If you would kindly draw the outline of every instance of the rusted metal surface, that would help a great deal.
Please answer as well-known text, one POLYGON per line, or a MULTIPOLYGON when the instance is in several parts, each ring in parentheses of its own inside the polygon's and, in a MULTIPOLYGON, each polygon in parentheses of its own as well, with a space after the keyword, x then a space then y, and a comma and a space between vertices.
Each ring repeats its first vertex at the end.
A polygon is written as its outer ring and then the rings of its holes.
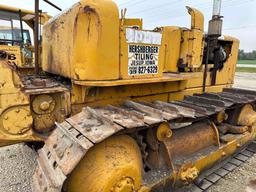
POLYGON ((221 94, 220 92, 220 96, 225 97, 223 98, 231 99, 236 103, 243 103, 241 104, 251 102, 251 100, 249 100, 246 96, 242 95, 234 94, 226 92, 222 92, 221 94))
POLYGON ((47 145, 58 165, 65 175, 68 175, 74 168, 78 163, 85 153, 83 148, 81 148, 79 144, 76 143, 61 131, 61 129, 56 129, 52 135, 45 143, 47 145))
POLYGON ((150 112, 159 114, 159 118, 160 117, 162 121, 163 119, 169 121, 173 119, 176 119, 178 114, 174 112, 169 112, 164 109, 166 108, 162 108, 155 103, 139 102, 143 105, 147 107, 145 109, 147 112, 152 111, 150 112))
POLYGON ((33 191, 61 191, 62 186, 66 178, 66 175, 70 174, 71 172, 83 157, 88 150, 94 145, 88 140, 69 124, 66 121, 61 124, 56 124, 57 128, 51 135, 45 143, 45 146, 39 151, 38 166, 35 175, 33 179, 33 186, 32 184, 33 191))
MULTIPOLYGON (((238 138, 245 132, 249 132, 248 127, 244 126, 237 126, 221 124, 217 126, 207 120, 215 117, 219 111, 223 111, 228 110, 237 106, 241 108, 241 103, 252 102, 256 101, 255 93, 228 89, 222 93, 214 94, 205 94, 187 97, 182 101, 177 101, 168 103, 160 101, 156 101, 151 103, 128 101, 119 106, 110 106, 92 108, 88 107, 84 108, 83 111, 67 119, 62 124, 56 124, 56 129, 45 143, 44 147, 39 153, 39 165, 34 177, 33 191, 60 191, 66 178, 86 154, 89 149, 98 143, 119 132, 129 130, 135 132, 138 128, 147 129, 158 126, 164 122, 168 122, 173 133, 171 139, 162 141, 168 152, 169 157, 178 165, 188 159, 192 161, 211 152, 220 147, 219 139, 224 144, 238 138), (175 124, 179 124, 182 126, 172 127, 175 124), (192 153, 198 153, 195 157, 192 153)), ((240 163, 244 161, 252 154, 256 152, 256 147, 250 145, 246 152, 242 153, 237 156, 230 162, 233 166, 228 164, 213 175, 209 175, 202 185, 196 187, 202 191, 206 189, 227 171, 232 169, 240 163)), ((152 182, 159 184, 162 178, 166 178, 168 176, 161 176, 159 180, 152 182)), ((141 143, 144 144, 143 139, 141 136, 141 143)), ((184 176, 189 176, 190 172, 184 176)))
POLYGON ((175 114, 177 114, 177 118, 180 117, 191 118, 195 118, 195 110, 192 108, 187 107, 183 107, 179 105, 178 106, 176 102, 168 103, 167 103, 160 101, 154 101, 156 102, 152 102, 154 103, 160 107, 167 112, 171 113, 172 115, 174 111, 175 114))
POLYGON ((248 96, 253 97, 256 99, 256 91, 242 89, 236 88, 225 88, 224 91, 230 93, 235 94, 248 96))
POLYGON ((225 102, 226 105, 230 106, 235 103, 232 101, 234 100, 222 97, 217 93, 205 93, 203 94, 195 94, 198 96, 205 97, 211 99, 211 98, 214 99, 219 100, 223 102, 225 102))
POLYGON ((217 138, 216 134, 213 128, 210 124, 204 123, 198 123, 191 126, 183 128, 176 130, 173 131, 173 135, 172 138, 167 140, 163 142, 167 149, 170 157, 172 157, 173 161, 175 161, 175 159, 180 159, 180 157, 187 157, 196 152, 216 144, 216 142, 215 138, 217 138))
POLYGON ((116 124, 110 119, 101 115, 94 110, 94 109, 87 107, 88 108, 84 108, 82 112, 72 117, 67 119, 67 123, 68 122, 84 135, 91 141, 94 143, 98 143, 102 141, 117 132, 123 129, 122 127, 116 124))
POLYGON ((54 160, 52 155, 47 146, 43 146, 45 147, 43 148, 39 151, 38 166, 36 170, 36 175, 34 178, 32 187, 34 192, 35 191, 54 191, 52 190, 60 191, 62 187, 63 182, 65 181, 66 177, 62 172, 60 168, 57 165, 55 160, 54 160))
POLYGON ((40 77, 32 75, 25 75, 27 76, 22 76, 21 80, 24 85, 24 89, 35 89, 46 88, 50 88, 57 87, 61 85, 62 84, 58 82, 52 78, 44 77, 40 77))
POLYGON ((194 116, 197 118, 204 117, 202 116, 207 116, 212 114, 212 112, 209 112, 207 109, 200 106, 195 105, 192 103, 185 101, 176 101, 172 103, 179 106, 180 106, 186 109, 190 109, 194 110, 194 116))
POLYGON ((51 77, 45 76, 26 75, 22 75, 23 74, 20 75, 23 86, 21 88, 24 93, 31 95, 46 94, 50 93, 67 92, 69 91, 69 86, 67 82, 65 83, 59 81, 51 77))
POLYGON ((144 116, 133 113, 122 108, 109 105, 110 106, 108 106, 101 108, 95 109, 97 112, 106 118, 109 118, 114 122, 128 129, 142 127, 147 125, 144 122, 144 116))
POLYGON ((148 124, 156 124, 164 121, 164 118, 162 112, 157 109, 149 107, 140 103, 137 103, 132 101, 128 101, 124 103, 124 107, 125 105, 127 108, 127 110, 134 110, 138 113, 142 114, 144 117, 145 122, 148 124))

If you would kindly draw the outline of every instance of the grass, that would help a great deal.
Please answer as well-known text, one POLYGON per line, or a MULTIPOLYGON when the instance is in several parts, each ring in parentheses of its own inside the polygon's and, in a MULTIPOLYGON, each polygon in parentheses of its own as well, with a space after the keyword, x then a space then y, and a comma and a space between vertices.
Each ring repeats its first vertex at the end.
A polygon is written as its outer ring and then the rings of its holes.
POLYGON ((256 60, 238 60, 238 64, 256 64, 256 60))
POLYGON ((252 73, 256 73, 256 68, 250 67, 237 67, 236 70, 236 72, 245 72, 252 73))

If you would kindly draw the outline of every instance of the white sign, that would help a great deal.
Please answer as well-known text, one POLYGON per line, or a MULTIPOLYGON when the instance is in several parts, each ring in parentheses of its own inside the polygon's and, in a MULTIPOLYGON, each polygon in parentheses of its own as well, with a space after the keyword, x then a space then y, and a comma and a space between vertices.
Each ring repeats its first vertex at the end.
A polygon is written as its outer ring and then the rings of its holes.
POLYGON ((129 44, 128 47, 128 74, 131 75, 136 75, 153 74, 157 74, 158 72, 158 61, 159 49, 160 47, 156 45, 151 45, 133 44, 129 44))
POLYGON ((146 31, 129 28, 127 28, 126 31, 126 40, 128 44, 128 75, 137 75, 154 74, 158 74, 158 60, 160 45, 161 45, 162 35, 160 32, 146 31))
POLYGON ((145 31, 133 29, 131 28, 127 28, 126 31, 126 39, 127 43, 147 44, 161 45, 162 34, 158 32, 149 31, 145 31))

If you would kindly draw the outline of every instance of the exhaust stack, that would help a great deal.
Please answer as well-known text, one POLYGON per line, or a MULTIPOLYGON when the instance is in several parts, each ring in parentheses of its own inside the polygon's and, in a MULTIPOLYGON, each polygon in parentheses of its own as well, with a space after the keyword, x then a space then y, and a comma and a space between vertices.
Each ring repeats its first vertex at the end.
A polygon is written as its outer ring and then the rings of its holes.
POLYGON ((205 64, 203 80, 203 92, 205 92, 206 86, 206 82, 208 69, 208 65, 209 63, 213 63, 214 64, 214 68, 212 69, 211 80, 211 85, 215 85, 216 81, 217 71, 221 69, 226 58, 226 54, 223 48, 219 45, 218 40, 221 35, 222 37, 222 26, 223 22, 221 14, 221 8, 222 0, 214 0, 213 5, 213 9, 212 18, 209 22, 208 32, 206 40, 207 42, 207 46, 205 50, 205 59, 204 57, 205 64))
POLYGON ((213 14, 212 14, 214 19, 214 17, 219 17, 220 16, 221 8, 222 1, 220 0, 214 0, 213 9, 213 14))
POLYGON ((209 22, 208 36, 218 37, 222 35, 222 26, 223 20, 220 18, 222 18, 220 11, 221 13, 221 8, 222 0, 214 0, 213 9, 213 13, 212 18, 209 22))

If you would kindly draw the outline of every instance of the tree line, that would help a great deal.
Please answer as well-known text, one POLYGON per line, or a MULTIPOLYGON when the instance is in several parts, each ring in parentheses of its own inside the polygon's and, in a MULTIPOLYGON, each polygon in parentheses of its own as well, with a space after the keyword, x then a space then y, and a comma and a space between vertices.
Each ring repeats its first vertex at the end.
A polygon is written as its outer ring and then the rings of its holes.
POLYGON ((256 60, 256 50, 255 50, 251 52, 246 52, 243 50, 239 50, 239 52, 238 59, 241 60, 256 60))

